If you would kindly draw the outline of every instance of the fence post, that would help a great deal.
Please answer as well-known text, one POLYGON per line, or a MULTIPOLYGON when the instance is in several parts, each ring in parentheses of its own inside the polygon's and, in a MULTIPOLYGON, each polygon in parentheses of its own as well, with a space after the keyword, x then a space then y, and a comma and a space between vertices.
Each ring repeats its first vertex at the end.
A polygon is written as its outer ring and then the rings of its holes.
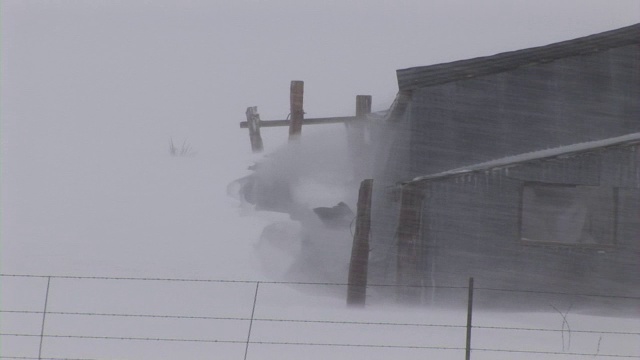
POLYGON ((366 290, 368 270, 369 243, 372 189, 373 179, 366 179, 361 182, 357 207, 356 228, 353 240, 352 250, 348 276, 347 305, 364 306, 366 299, 366 290))
POLYGON ((303 81, 291 81, 290 90, 290 115, 289 138, 290 141, 295 139, 299 137, 301 133, 302 124, 304 116, 303 105, 304 83, 303 81))
POLYGON ((259 280, 256 284, 254 299, 252 310, 249 327, 245 350, 244 359, 245 360, 247 359, 248 349, 250 343, 250 339, 251 335, 252 325, 255 313, 255 309, 257 301, 258 293, 260 283, 259 280))
POLYGON ((257 111, 257 105, 252 107, 248 107, 246 111, 247 125, 248 126, 251 145, 252 151, 255 153, 263 151, 263 144, 260 132, 260 119, 259 115, 257 111))
POLYGON ((40 338, 39 350, 38 359, 42 359, 42 350, 44 335, 45 324, 47 309, 50 284, 51 277, 47 277, 47 285, 46 289, 44 306, 43 313, 40 338))
POLYGON ((474 281, 473 277, 469 277, 468 300, 468 306, 467 323, 466 346, 466 354, 465 359, 470 360, 471 342, 472 317, 473 303, 473 297, 474 281))

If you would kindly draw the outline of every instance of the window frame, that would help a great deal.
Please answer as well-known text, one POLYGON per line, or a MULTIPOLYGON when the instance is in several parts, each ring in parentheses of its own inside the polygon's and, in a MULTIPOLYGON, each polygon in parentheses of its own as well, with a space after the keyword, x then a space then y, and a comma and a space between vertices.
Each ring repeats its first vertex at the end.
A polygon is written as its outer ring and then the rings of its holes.
POLYGON ((612 191, 612 208, 613 212, 610 226, 612 227, 612 235, 611 242, 594 244, 584 243, 570 243, 554 241, 536 240, 525 239, 523 236, 524 212, 524 194, 527 187, 541 186, 559 188, 574 188, 578 187, 589 188, 598 188, 603 186, 581 184, 559 183, 555 183, 535 181, 524 181, 520 187, 518 215, 518 241, 521 245, 531 247, 559 248, 570 249, 579 249, 610 250, 616 248, 618 244, 618 223, 619 201, 619 188, 614 186, 610 187, 612 191))

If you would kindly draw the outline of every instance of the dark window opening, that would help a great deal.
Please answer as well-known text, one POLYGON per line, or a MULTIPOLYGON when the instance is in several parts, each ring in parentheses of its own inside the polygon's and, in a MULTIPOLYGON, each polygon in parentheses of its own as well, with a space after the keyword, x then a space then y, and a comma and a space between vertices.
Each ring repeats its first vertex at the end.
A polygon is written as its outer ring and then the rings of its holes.
POLYGON ((601 245, 611 245, 615 243, 616 193, 614 188, 606 187, 529 183, 524 186, 522 197, 521 226, 521 240, 534 243, 548 243, 552 244, 596 246, 601 245))

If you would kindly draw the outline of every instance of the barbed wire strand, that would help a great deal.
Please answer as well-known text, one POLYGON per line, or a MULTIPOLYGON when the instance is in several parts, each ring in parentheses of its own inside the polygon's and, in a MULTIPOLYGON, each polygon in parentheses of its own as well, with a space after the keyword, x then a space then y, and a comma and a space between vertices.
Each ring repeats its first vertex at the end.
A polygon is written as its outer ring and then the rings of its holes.
MULTIPOLYGON (((179 282, 222 283, 227 283, 250 284, 254 285, 259 282, 262 284, 281 285, 299 285, 322 286, 348 286, 348 283, 328 282, 314 282, 292 281, 274 281, 252 280, 211 279, 168 278, 144 277, 119 277, 97 276, 83 276, 61 275, 50 275, 52 276, 29 274, 0 274, 0 277, 33 278, 47 278, 77 280, 106 280, 139 281, 179 282)), ((383 284, 366 284, 370 287, 427 287, 429 286, 413 285, 383 284)), ((467 289, 467 286, 437 286, 441 289, 467 289)))
MULTIPOLYGON (((303 342, 254 341, 249 344, 262 345, 308 346, 329 347, 346 347, 369 348, 419 349, 424 350, 454 350, 458 351, 465 350, 465 348, 459 347, 431 346, 409 345, 358 344, 344 343, 325 343, 303 342)), ((239 340, 222 340, 188 339, 156 338, 140 338, 96 336, 55 335, 45 335, 45 337, 111 340, 151 341, 191 342, 224 343, 230 343, 245 344, 247 341, 239 340)), ((504 349, 479 348, 473 348, 472 351, 535 354, 570 356, 592 356, 595 354, 587 353, 563 352, 526 350, 504 349)), ((623 358, 640 358, 640 356, 632 355, 610 354, 596 354, 600 357, 623 358)), ((4 356, 0 358, 36 359, 38 358, 18 357, 4 356)), ((37 336, 39 335, 12 334, 0 334, 1 335, 28 336, 37 336)), ((47 359, 57 359, 55 358, 44 358, 47 359)), ((80 360, 90 360, 88 359, 77 359, 80 360)))
MULTIPOLYGON (((88 316, 118 317, 128 317, 151 318, 181 319, 194 320, 220 320, 243 321, 249 321, 251 318, 237 317, 207 316, 172 315, 148 314, 128 314, 106 313, 78 312, 47 311, 47 315, 65 315, 88 316)), ((0 310, 0 313, 34 314, 42 314, 42 311, 18 310, 0 310)))
POLYGON ((46 357, 39 358, 37 357, 13 356, 0 356, 0 359, 4 359, 25 360, 98 360, 100 359, 88 358, 72 358, 66 357, 64 358, 46 357))
MULTIPOLYGON (((263 318, 254 318, 253 322, 280 322, 303 323, 331 324, 348 325, 385 326, 429 327, 444 328, 466 328, 466 325, 444 324, 408 323, 394 322, 347 321, 327 320, 295 319, 263 318)), ((90 312, 61 312, 47 311, 48 315, 114 317, 154 318, 196 320, 212 320, 235 321, 250 321, 252 318, 238 317, 197 316, 171 315, 141 314, 92 313, 90 312)), ((474 325, 473 329, 498 330, 521 331, 544 332, 563 332, 559 329, 531 328, 520 327, 490 326, 474 325)), ((585 333, 615 335, 629 335, 640 336, 640 332, 607 331, 595 330, 572 330, 573 333, 585 333)), ((16 310, 0 310, 0 313, 35 314, 42 314, 42 311, 16 310)))
MULTIPOLYGON (((44 337, 49 338, 81 339, 113 340, 140 341, 167 342, 183 342, 206 343, 232 343, 245 344, 247 340, 231 340, 209 339, 190 339, 168 338, 142 337, 130 337, 108 336, 75 335, 67 335, 45 334, 44 337)), ((32 334, 2 333, 0 333, 0 336, 27 337, 40 337, 40 335, 32 334)))
MULTIPOLYGON (((335 343, 294 342, 264 341, 250 341, 249 344, 264 345, 287 345, 310 346, 345 347, 387 348, 418 349, 460 350, 464 350, 464 348, 458 347, 429 346, 413 345, 367 344, 335 343)), ((230 340, 208 339, 189 339, 167 338, 133 337, 100 336, 78 335, 44 335, 45 337, 56 338, 79 339, 106 340, 146 341, 153 342, 187 342, 241 344, 246 344, 246 340, 230 340)), ((1 335, 6 336, 27 337, 40 336, 29 334, 16 334, 2 333, 1 335)))
POLYGON ((51 357, 44 357, 40 358, 36 357, 16 356, 4 356, 0 355, 0 359, 5 359, 26 360, 98 360, 100 359, 90 358, 71 358, 67 357, 63 358, 51 357))
MULTIPOLYGON (((348 286, 348 283, 328 282, 277 281, 247 280, 211 279, 168 278, 140 277, 123 277, 89 276, 53 275, 18 274, 0 274, 0 277, 46 278, 81 280, 99 280, 144 281, 185 282, 216 283, 222 283, 255 284, 259 282, 262 284, 281 285, 299 285, 322 286, 348 286)), ((521 289, 509 289, 485 287, 475 287, 474 290, 534 294, 560 295, 590 297, 610 298, 634 300, 640 300, 640 296, 601 294, 577 293, 554 291, 531 290, 521 289)), ((467 290, 469 286, 415 285, 391 284, 367 284, 367 287, 391 287, 414 288, 425 288, 463 290, 467 290)))
POLYGON ((496 352, 517 353, 537 354, 552 355, 582 356, 597 357, 627 358, 640 359, 640 356, 634 355, 607 354, 585 353, 561 352, 543 351, 523 350, 501 349, 479 348, 472 348, 472 351, 496 352))
MULTIPOLYGON (((435 346, 370 344, 329 343, 260 341, 208 339, 190 339, 143 337, 98 336, 80 335, 57 335, 0 333, 0 336, 82 339, 89 339, 135 341, 219 343, 239 344, 274 345, 318 346, 341 347, 392 348, 415 349, 464 350, 465 348, 435 346)), ((259 321, 305 323, 356 325, 376 325, 399 326, 465 328, 461 325, 408 323, 346 321, 290 319, 227 317, 171 315, 147 314, 125 314, 78 312, 45 312, 46 314, 57 315, 157 318, 176 319, 190 319, 248 321, 259 321)), ((56 276, 24 274, 0 274, 0 277, 33 278, 52 279, 95 280, 189 282, 212 283, 267 284, 281 285, 347 286, 347 283, 315 282, 270 281, 206 279, 135 277, 79 276, 72 276, 60 275, 56 276)), ((506 292, 563 295, 640 300, 640 297, 630 296, 593 294, 511 289, 489 288, 478 288, 474 290, 497 291, 506 292)), ((473 351, 521 353, 552 355, 591 356, 595 354, 525 350, 474 348, 473 351)), ((483 326, 475 325, 475 329, 519 331, 558 332, 563 330, 551 329, 507 327, 495 326, 483 326)), ((409 287, 451 289, 467 289, 467 286, 436 286, 414 285, 378 284, 369 284, 370 287, 409 287)), ((571 330, 576 333, 588 333, 618 335, 640 335, 636 332, 605 331, 589 330, 571 330)), ((37 314, 43 314, 43 311, 13 310, 0 310, 4 313, 37 314)), ((602 357, 629 358, 640 358, 636 355, 596 354, 602 357)), ((37 359, 39 358, 0 356, 0 359, 37 359)), ((56 358, 42 358, 47 359, 56 360, 56 358)), ((91 359, 74 359, 78 360, 93 360, 91 359)))

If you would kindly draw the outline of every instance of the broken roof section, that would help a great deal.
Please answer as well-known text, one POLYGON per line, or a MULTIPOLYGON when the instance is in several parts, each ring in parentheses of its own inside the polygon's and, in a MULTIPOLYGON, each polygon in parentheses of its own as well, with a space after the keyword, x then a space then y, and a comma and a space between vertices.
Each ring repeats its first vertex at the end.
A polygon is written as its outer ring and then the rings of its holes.
POLYGON ((503 72, 535 64, 546 63, 564 58, 595 53, 629 45, 640 44, 640 23, 622 28, 593 35, 543 46, 502 53, 495 55, 464 60, 441 64, 397 70, 399 92, 411 91, 419 88, 461 80, 491 74, 503 72))

